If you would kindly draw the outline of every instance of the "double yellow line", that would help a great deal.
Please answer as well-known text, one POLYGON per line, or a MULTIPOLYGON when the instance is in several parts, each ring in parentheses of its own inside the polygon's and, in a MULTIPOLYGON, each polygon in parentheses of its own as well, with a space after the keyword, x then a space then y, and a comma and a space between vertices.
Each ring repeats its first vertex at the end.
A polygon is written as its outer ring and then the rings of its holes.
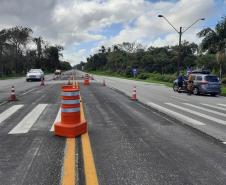
MULTIPOLYGON (((66 142, 65 154, 64 161, 63 172, 61 184, 64 185, 75 185, 77 181, 76 180, 75 158, 76 142, 75 138, 68 138, 66 142)), ((89 137, 88 132, 81 136, 82 148, 83 154, 84 168, 86 185, 99 185, 93 156, 89 137)), ((81 121, 85 120, 83 105, 81 101, 80 105, 81 117, 81 121)))

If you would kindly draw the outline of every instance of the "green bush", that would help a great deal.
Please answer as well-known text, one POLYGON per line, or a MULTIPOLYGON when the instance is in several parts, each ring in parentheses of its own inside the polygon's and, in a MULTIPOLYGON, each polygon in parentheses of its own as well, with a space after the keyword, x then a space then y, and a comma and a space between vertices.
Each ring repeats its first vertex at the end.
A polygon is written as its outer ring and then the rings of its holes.
POLYGON ((149 74, 145 73, 142 73, 138 74, 137 78, 140 79, 145 80, 149 78, 149 74))
POLYGON ((222 80, 222 84, 226 85, 226 78, 222 78, 221 82, 222 80))
POLYGON ((177 78, 176 75, 170 74, 166 74, 162 75, 158 73, 152 73, 148 76, 150 76, 149 79, 152 80, 159 81, 168 82, 172 82, 177 78))

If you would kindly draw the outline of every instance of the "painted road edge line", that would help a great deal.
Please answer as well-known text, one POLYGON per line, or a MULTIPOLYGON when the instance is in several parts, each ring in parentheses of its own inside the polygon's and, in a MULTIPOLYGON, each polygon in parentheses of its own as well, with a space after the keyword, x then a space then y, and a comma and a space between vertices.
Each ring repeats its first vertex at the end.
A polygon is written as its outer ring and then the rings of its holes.
POLYGON ((153 108, 158 110, 159 111, 164 113, 170 116, 171 116, 176 119, 183 122, 183 123, 185 122, 186 124, 186 122, 190 123, 194 125, 202 126, 206 125, 206 124, 199 121, 191 118, 182 114, 178 113, 166 108, 151 102, 146 103, 153 108))
POLYGON ((54 122, 53 123, 50 130, 52 133, 54 130, 54 123, 61 121, 61 106, 58 111, 57 115, 54 122))
MULTIPOLYGON (((81 136, 82 146, 83 158, 84 164, 84 168, 86 185, 99 185, 96 170, 94 160, 91 147, 89 136, 87 130, 87 133, 86 133, 81 136)), ((85 119, 84 111, 82 102, 80 103, 81 111, 81 120, 84 121, 85 119)))
POLYGON ((75 185, 75 152, 75 144, 76 146, 75 138, 67 138, 66 142, 65 153, 63 167, 63 171, 61 183, 63 185, 75 185))

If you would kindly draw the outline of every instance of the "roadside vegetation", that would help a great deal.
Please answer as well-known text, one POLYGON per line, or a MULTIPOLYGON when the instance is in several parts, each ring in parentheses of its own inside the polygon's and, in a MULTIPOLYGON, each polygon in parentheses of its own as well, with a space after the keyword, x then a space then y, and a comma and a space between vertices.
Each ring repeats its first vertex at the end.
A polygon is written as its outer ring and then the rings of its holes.
POLYGON ((187 41, 183 41, 181 49, 177 46, 153 47, 146 47, 138 43, 131 43, 125 42, 121 44, 117 44, 110 47, 101 46, 98 52, 87 58, 87 62, 82 62, 75 67, 78 69, 97 74, 114 76, 132 79, 134 75, 133 71, 135 68, 137 72, 135 76, 137 80, 142 80, 160 83, 171 84, 177 78, 179 53, 180 53, 180 58, 181 64, 180 69, 185 75, 188 68, 193 70, 196 69, 205 69, 210 70, 212 74, 219 76, 222 80, 223 94, 226 94, 226 21, 226 17, 223 17, 217 24, 214 29, 206 28, 197 33, 197 37, 202 38, 202 42, 198 45, 194 43, 190 43, 187 41))
POLYGON ((117 44, 107 48, 102 45, 98 52, 88 57, 86 63, 82 61, 75 68, 96 74, 112 76, 158 83, 163 83, 170 87, 173 81, 177 78, 179 53, 180 53, 180 62, 181 64, 180 69, 185 75, 188 68, 193 69, 207 69, 211 71, 211 73, 220 77, 222 82, 222 94, 226 96, 226 17, 223 17, 217 24, 214 29, 206 28, 197 33, 197 37, 202 38, 202 42, 198 45, 194 43, 190 43, 187 41, 183 41, 181 49, 177 46, 154 47, 150 46, 148 48, 139 43, 131 43, 125 42, 121 44, 117 44), (136 69, 137 72, 134 77, 133 70, 136 69))
POLYGON ((20 76, 25 74, 29 69, 34 68, 40 68, 46 72, 53 72, 54 70, 59 68, 63 70, 67 70, 71 68, 70 64, 64 61, 60 61, 60 57, 62 54, 63 47, 58 45, 50 45, 40 37, 36 38, 37 37, 32 37, 33 32, 32 29, 26 27, 16 26, 16 27, 4 29, 0 30, 0 79, 4 79, 8 77, 20 76))

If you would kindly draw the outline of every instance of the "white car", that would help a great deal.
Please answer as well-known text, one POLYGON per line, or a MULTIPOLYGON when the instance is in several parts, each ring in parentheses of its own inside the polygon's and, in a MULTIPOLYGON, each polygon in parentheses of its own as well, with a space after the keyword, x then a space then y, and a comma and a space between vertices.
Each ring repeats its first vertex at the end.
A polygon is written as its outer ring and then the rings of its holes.
POLYGON ((27 73, 26 77, 26 81, 39 80, 40 82, 43 78, 44 80, 44 72, 40 69, 32 69, 27 73))

